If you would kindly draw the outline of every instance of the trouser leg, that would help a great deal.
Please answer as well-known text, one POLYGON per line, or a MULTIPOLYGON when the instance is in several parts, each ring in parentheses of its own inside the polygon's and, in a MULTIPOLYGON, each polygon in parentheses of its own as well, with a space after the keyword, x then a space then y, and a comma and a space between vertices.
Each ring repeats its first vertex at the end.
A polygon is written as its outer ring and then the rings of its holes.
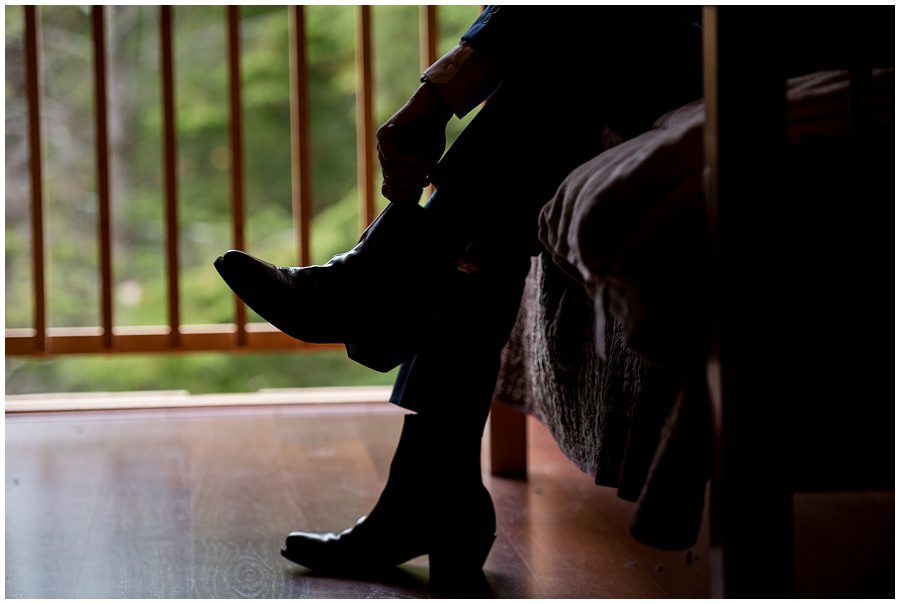
POLYGON ((523 93, 513 85, 500 89, 443 158, 436 179, 436 190, 427 207, 441 229, 454 235, 462 247, 474 240, 486 254, 480 273, 456 273, 450 276, 445 298, 426 302, 438 309, 437 327, 419 353, 401 367, 391 400, 416 412, 440 413, 445 425, 467 416, 480 434, 486 420, 500 364, 500 354, 516 318, 530 256, 538 251, 537 237, 538 213, 570 170, 601 150, 603 124, 584 119, 584 127, 577 131, 574 115, 536 124, 528 117, 536 110, 523 101, 523 93))
POLYGON ((602 150, 603 124, 585 111, 573 106, 563 114, 557 100, 550 104, 542 102, 525 90, 525 82, 505 82, 447 152, 435 172, 436 191, 427 206, 435 218, 464 242, 475 240, 492 242, 492 247, 518 248, 536 254, 537 217, 540 209, 552 196, 567 173, 602 150))
POLYGON ((699 32, 673 24, 652 11, 596 11, 598 18, 606 14, 604 30, 609 36, 596 42, 580 40, 569 49, 563 44, 543 46, 534 68, 510 72, 502 85, 442 159, 434 175, 436 190, 427 207, 434 220, 464 246, 473 240, 488 251, 487 270, 475 275, 453 276, 447 297, 429 302, 440 308, 437 330, 419 353, 402 367, 391 400, 417 410, 446 407, 460 413, 467 404, 476 424, 486 416, 500 361, 499 356, 516 316, 529 257, 540 250, 537 238, 539 212, 571 170, 603 151, 604 130, 610 125, 629 136, 649 127, 658 116, 700 96, 699 32))
POLYGON ((515 321, 524 283, 530 264, 528 255, 521 252, 488 265, 479 273, 457 273, 451 276, 452 282, 441 308, 433 335, 413 358, 402 366, 391 397, 393 402, 436 419, 435 424, 450 429, 481 433, 486 420, 500 364, 500 354, 515 321))

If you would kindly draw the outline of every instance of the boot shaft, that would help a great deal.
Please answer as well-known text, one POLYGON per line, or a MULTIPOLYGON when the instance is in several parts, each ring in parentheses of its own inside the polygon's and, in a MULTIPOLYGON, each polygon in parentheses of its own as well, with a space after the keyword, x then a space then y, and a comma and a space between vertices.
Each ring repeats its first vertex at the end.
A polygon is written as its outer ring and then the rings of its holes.
POLYGON ((396 481, 413 482, 425 490, 440 491, 444 485, 481 485, 481 435, 484 426, 484 422, 440 421, 440 417, 430 417, 424 413, 405 415, 398 446, 391 464, 389 483, 396 481))

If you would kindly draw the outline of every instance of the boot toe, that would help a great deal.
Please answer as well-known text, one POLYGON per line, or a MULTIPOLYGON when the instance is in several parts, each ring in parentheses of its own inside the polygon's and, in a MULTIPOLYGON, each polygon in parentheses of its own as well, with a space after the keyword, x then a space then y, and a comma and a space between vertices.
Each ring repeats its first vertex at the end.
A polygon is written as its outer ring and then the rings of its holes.
POLYGON ((348 564, 349 560, 339 543, 339 534, 329 533, 292 532, 287 537, 281 551, 281 555, 287 559, 301 566, 320 572, 336 572, 348 564))
POLYGON ((277 267, 239 250, 228 250, 216 260, 215 265, 221 272, 224 271, 233 277, 242 278, 247 278, 255 274, 266 273, 271 271, 277 267))
POLYGON ((267 306, 265 299, 267 296, 273 299, 282 294, 275 288, 279 284, 266 275, 271 275, 271 271, 265 270, 265 264, 253 257, 237 250, 230 250, 218 257, 214 263, 215 268, 226 283, 242 300, 252 307, 260 306, 267 306))

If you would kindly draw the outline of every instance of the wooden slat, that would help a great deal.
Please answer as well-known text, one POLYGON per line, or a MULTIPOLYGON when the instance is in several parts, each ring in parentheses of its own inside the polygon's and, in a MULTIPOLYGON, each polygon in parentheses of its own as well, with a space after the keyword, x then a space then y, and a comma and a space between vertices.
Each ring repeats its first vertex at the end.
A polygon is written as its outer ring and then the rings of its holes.
POLYGON ((262 332, 247 331, 245 345, 237 347, 235 337, 236 329, 234 324, 226 324, 227 329, 216 332, 189 333, 190 325, 183 325, 178 348, 172 347, 168 326, 155 326, 146 333, 123 333, 121 326, 113 329, 115 342, 112 348, 104 348, 102 344, 102 331, 101 327, 85 328, 49 328, 44 336, 45 350, 36 349, 36 334, 33 328, 12 329, 7 331, 5 339, 5 352, 7 356, 31 356, 44 354, 153 353, 174 353, 190 351, 224 351, 247 352, 286 350, 306 351, 343 349, 342 345, 332 344, 306 344, 295 340, 278 331, 262 332))
POLYGON ((499 402, 493 402, 489 417, 490 467, 491 475, 515 478, 527 478, 527 416, 518 410, 499 402))
MULTIPOLYGON (((114 343, 113 348, 104 348, 102 341, 103 330, 100 326, 87 327, 48 328, 46 335, 46 352, 52 354, 139 353, 199 351, 238 351, 243 352, 285 350, 310 351, 344 349, 340 344, 311 344, 298 341, 286 335, 267 323, 251 323, 246 326, 246 344, 237 347, 235 336, 237 330, 234 323, 202 325, 182 325, 179 347, 172 347, 168 326, 118 326, 113 329, 114 343)), ((6 329, 5 338, 5 351, 8 356, 27 356, 40 353, 35 348, 35 330, 31 328, 6 329)))
MULTIPOLYGON (((437 18, 437 6, 433 5, 424 5, 420 7, 420 30, 419 34, 420 48, 420 64, 423 71, 437 60, 438 25, 437 18)), ((425 191, 426 198, 430 197, 434 191, 434 186, 429 184, 425 191)))
POLYGON ((437 60, 437 46, 438 36, 437 13, 437 6, 433 5, 420 6, 420 63, 423 70, 427 68, 437 60))
POLYGON ((172 6, 160 6, 160 48, 162 107, 163 119, 163 168, 166 238, 167 304, 169 324, 169 338, 171 347, 177 347, 179 343, 180 309, 179 279, 177 181, 177 155, 174 89, 174 75, 172 6))
POLYGON ((374 152, 375 148, 373 122, 373 90, 372 67, 371 22, 371 6, 358 6, 356 38, 357 104, 357 150, 358 184, 360 199, 360 231, 364 230, 375 218, 374 171, 374 152))
POLYGON ((31 193, 30 204, 31 219, 33 302, 33 323, 35 332, 32 340, 33 352, 45 352, 46 320, 44 238, 42 172, 41 125, 40 121, 39 36, 37 13, 37 6, 24 6, 24 45, 25 77, 28 112, 29 164, 31 193))
POLYGON ((101 318, 103 329, 103 346, 108 349, 113 347, 113 299, 111 233, 111 218, 109 174, 108 120, 107 77, 105 29, 105 6, 95 5, 92 10, 94 61, 95 116, 95 143, 97 174, 97 188, 99 209, 98 218, 99 246, 101 277, 101 318))
MULTIPOLYGON (((227 49, 229 88, 230 125, 231 147, 231 194, 232 240, 235 249, 245 249, 244 230, 244 199, 243 140, 240 59, 240 6, 226 6, 227 24, 227 49)), ((235 296, 235 321, 238 327, 235 336, 238 346, 246 346, 246 310, 242 301, 235 296)))
POLYGON ((307 60, 307 48, 305 24, 305 13, 303 5, 288 7, 290 30, 291 127, 292 177, 292 203, 294 223, 296 232, 299 266, 311 265, 310 254, 311 190, 309 101, 309 84, 307 60))

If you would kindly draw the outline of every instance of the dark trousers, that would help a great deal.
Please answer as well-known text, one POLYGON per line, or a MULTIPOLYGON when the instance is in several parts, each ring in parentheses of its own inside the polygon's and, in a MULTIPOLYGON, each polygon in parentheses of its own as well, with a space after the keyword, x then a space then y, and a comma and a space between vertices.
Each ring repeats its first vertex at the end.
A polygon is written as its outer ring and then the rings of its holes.
POLYGON ((434 301, 440 312, 436 331, 416 356, 402 366, 390 400, 411 410, 457 416, 464 408, 480 431, 486 418, 499 368, 501 351, 514 324, 531 255, 538 253, 538 214, 570 171, 602 151, 606 127, 627 138, 649 128, 660 115, 701 96, 700 32, 696 26, 655 10, 614 10, 596 7, 572 17, 579 27, 543 36, 538 57, 523 53, 523 62, 510 70, 501 86, 440 162, 434 177, 436 190, 427 207, 446 231, 452 233, 463 249, 473 241, 482 265, 482 272, 453 274, 447 297, 434 301))

